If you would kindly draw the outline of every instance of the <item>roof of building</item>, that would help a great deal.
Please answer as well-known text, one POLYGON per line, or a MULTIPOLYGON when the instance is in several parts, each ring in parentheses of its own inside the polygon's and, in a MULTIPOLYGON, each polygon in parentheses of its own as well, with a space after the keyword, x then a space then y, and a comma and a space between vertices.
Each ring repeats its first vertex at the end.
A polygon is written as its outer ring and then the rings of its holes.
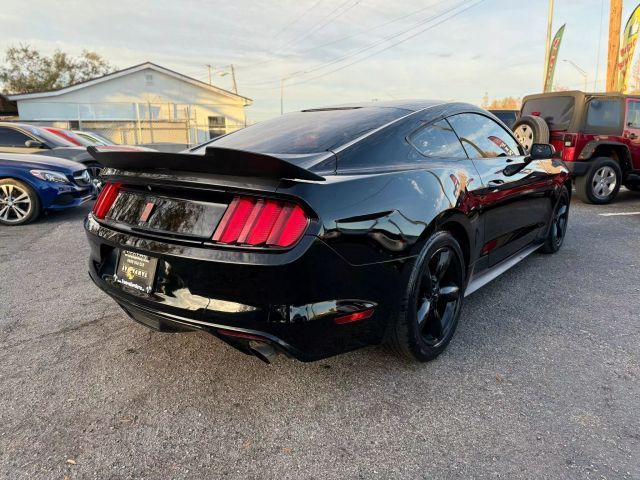
POLYGON ((209 84, 156 64, 151 62, 146 62, 113 72, 102 76, 76 83, 66 87, 46 91, 14 94, 7 95, 8 99, 13 101, 57 96, 101 83, 147 69, 150 69, 170 76, 202 88, 204 88, 223 95, 242 99, 248 105, 252 104, 252 99, 209 84))

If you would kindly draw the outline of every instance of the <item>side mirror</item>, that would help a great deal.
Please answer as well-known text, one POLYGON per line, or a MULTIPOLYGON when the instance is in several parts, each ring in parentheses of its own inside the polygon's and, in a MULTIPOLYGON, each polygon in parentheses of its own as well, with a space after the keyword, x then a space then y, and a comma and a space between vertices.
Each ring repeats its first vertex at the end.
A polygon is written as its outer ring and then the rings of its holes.
POLYGON ((28 148, 40 148, 38 149, 46 148, 46 146, 42 142, 35 140, 29 140, 25 141, 25 146, 28 148))
POLYGON ((552 144, 535 143, 531 146, 530 155, 531 160, 537 160, 551 158, 555 153, 555 149, 552 144))

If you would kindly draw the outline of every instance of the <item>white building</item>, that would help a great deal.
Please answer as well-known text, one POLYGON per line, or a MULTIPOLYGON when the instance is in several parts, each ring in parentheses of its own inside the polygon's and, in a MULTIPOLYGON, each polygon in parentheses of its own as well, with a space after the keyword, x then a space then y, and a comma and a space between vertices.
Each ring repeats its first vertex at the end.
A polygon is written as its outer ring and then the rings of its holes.
POLYGON ((206 83, 152 63, 148 62, 56 90, 9 95, 8 99, 17 101, 20 122, 46 124, 69 128, 78 128, 96 131, 110 137, 118 143, 141 144, 175 143, 192 145, 216 136, 246 126, 245 108, 253 103, 251 99, 206 83))

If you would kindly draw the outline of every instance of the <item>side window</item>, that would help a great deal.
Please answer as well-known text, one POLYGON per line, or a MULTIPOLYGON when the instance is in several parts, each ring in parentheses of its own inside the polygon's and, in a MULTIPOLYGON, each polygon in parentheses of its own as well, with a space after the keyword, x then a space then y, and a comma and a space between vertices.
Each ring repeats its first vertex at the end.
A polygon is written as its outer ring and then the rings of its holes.
POLYGON ((585 129, 585 133, 616 133, 619 127, 621 119, 621 100, 617 99, 594 99, 589 101, 588 105, 585 129))
POLYGON ((446 120, 442 120, 426 126, 413 133, 409 138, 410 143, 423 155, 427 157, 468 158, 456 135, 446 120))
POLYGON ((0 127, 0 146, 11 147, 26 147, 25 142, 32 139, 30 137, 15 129, 6 127, 0 127))
POLYGON ((473 113, 465 113, 452 116, 447 119, 457 134, 470 159, 471 158, 491 158, 509 156, 517 156, 521 155, 519 146, 515 139, 501 126, 491 119, 482 115, 473 113))
POLYGON ((634 101, 630 100, 627 104, 628 108, 627 113, 626 123, 629 128, 640 129, 640 101, 634 101))

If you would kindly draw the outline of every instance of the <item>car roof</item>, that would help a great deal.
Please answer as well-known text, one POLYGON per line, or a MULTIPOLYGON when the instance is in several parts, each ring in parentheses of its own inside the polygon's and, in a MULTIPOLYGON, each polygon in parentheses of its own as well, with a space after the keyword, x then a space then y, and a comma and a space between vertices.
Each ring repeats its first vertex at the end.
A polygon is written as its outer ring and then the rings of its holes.
POLYGON ((409 111, 417 111, 447 103, 454 103, 438 100, 430 100, 410 99, 408 100, 374 101, 370 102, 357 102, 334 105, 324 107, 307 109, 302 111, 326 110, 333 109, 366 108, 392 108, 401 109, 409 111))
POLYGON ((10 126, 22 128, 35 127, 42 128, 42 127, 35 125, 19 122, 0 122, 0 126, 7 126, 12 127, 10 126))

